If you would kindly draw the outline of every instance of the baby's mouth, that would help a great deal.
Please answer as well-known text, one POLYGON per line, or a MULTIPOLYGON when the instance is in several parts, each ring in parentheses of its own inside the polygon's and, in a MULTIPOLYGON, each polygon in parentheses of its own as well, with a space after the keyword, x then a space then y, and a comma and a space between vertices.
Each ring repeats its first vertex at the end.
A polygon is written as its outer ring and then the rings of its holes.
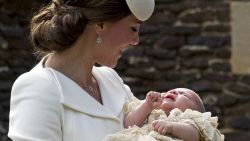
POLYGON ((175 101, 175 96, 170 94, 167 95, 166 96, 165 94, 164 99, 169 99, 173 101, 175 101))

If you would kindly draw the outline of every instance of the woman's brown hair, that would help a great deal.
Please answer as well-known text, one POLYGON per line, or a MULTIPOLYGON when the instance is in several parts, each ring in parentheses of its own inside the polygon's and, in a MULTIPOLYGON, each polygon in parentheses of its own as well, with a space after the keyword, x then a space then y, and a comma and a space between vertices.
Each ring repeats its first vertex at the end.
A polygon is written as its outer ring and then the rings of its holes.
POLYGON ((125 1, 126 0, 52 0, 52 2, 39 10, 37 14, 33 16, 31 23, 31 30, 30 37, 35 49, 39 53, 48 53, 54 51, 61 51, 66 49, 70 47, 78 38, 83 32, 87 24, 96 23, 104 21, 117 21, 127 16, 131 13, 125 1))

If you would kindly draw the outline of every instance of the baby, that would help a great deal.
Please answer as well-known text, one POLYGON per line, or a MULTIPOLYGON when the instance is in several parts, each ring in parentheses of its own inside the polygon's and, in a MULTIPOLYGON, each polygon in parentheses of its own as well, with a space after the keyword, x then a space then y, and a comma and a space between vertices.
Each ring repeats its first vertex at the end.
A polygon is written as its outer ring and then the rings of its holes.
POLYGON ((185 88, 177 88, 164 93, 153 92, 153 90, 147 94, 146 99, 142 102, 137 99, 134 100, 134 102, 129 102, 125 107, 125 113, 127 113, 124 120, 124 128, 129 128, 112 135, 109 135, 106 139, 106 141, 135 141, 142 140, 155 141, 159 140, 164 141, 179 141, 180 139, 186 141, 197 141, 201 140, 212 141, 224 141, 224 136, 216 129, 218 124, 217 122, 217 118, 211 117, 211 113, 204 113, 205 109, 201 99, 195 92, 189 89, 185 88), (146 118, 148 119, 146 125, 145 122, 146 118), (161 110, 153 110, 157 108, 161 110))

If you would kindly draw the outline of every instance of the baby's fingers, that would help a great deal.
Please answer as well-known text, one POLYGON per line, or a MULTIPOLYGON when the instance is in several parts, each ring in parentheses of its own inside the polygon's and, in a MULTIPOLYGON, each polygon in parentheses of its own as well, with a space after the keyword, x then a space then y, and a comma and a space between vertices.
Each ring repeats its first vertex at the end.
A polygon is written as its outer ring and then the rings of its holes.
POLYGON ((157 99, 158 102, 162 102, 163 100, 162 95, 161 97, 161 93, 159 93, 157 99))
POLYGON ((152 101, 157 101, 159 93, 158 92, 150 91, 151 92, 147 93, 147 98, 148 98, 152 101))
POLYGON ((161 134, 163 134, 163 132, 166 132, 164 128, 164 126, 162 126, 161 122, 157 120, 152 122, 153 129, 161 134))
POLYGON ((155 129, 159 126, 158 121, 159 120, 156 120, 152 122, 152 126, 154 130, 155 129))
POLYGON ((163 135, 165 135, 171 132, 170 128, 170 124, 169 126, 168 122, 161 120, 156 120, 152 122, 152 125, 153 129, 163 135))
POLYGON ((152 124, 153 129, 154 128, 157 122, 158 121, 153 121, 152 124))

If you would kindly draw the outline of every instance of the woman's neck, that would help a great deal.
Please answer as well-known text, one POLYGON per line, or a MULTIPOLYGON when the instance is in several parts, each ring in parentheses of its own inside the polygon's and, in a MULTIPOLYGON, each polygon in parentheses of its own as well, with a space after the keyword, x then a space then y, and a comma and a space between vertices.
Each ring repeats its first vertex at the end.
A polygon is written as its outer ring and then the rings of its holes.
POLYGON ((95 53, 95 37, 96 35, 89 30, 93 28, 87 28, 84 35, 83 33, 72 46, 65 50, 60 52, 55 52, 51 54, 45 63, 46 67, 50 67, 62 73, 80 85, 92 85, 93 81, 92 76, 92 70, 95 63, 95 57, 94 59, 95 53))
POLYGON ((45 63, 45 67, 49 67, 54 69, 62 73, 80 85, 81 84, 91 84, 92 78, 92 70, 94 63, 94 62, 91 58, 91 57, 86 54, 84 56, 83 54, 79 55, 79 53, 69 52, 71 51, 64 51, 66 52, 55 53, 51 53, 53 54, 49 55, 45 63))

